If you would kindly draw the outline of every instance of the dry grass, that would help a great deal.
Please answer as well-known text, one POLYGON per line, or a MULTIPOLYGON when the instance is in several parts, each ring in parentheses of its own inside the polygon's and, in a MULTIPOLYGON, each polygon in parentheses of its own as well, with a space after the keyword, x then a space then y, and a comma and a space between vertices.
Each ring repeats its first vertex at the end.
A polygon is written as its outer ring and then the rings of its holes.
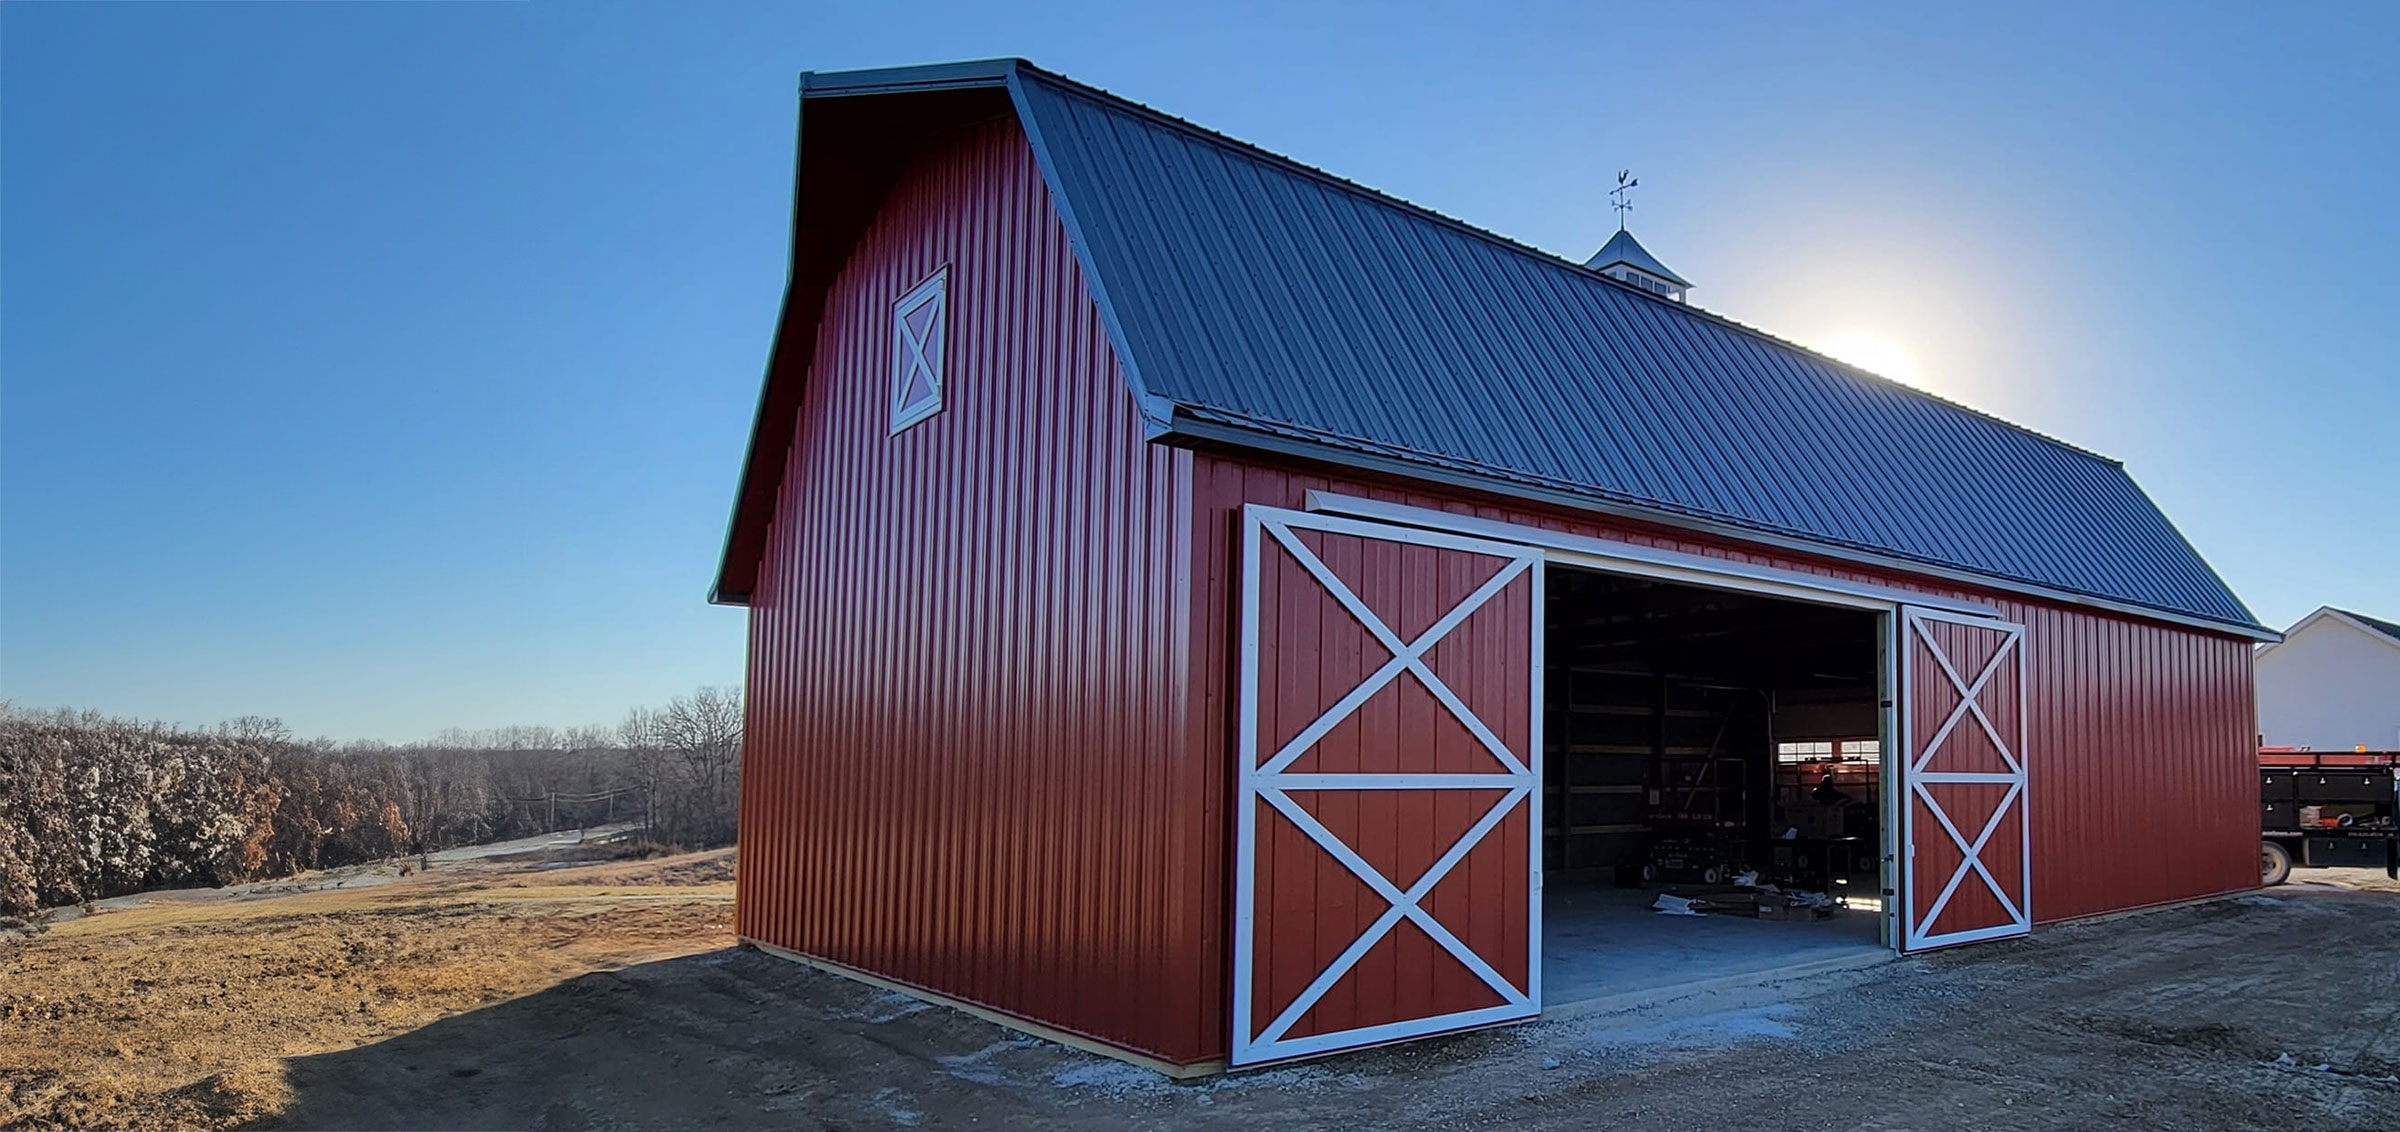
POLYGON ((0 945, 0 1128, 227 1128, 270 1118, 287 1101, 280 1058, 355 1047, 422 1026, 441 1017, 543 989, 578 974, 730 946, 732 909, 731 852, 542 870, 538 861, 483 862, 367 887, 245 898, 164 900, 63 923, 33 938, 0 945))
POLYGON ((509 878, 504 884, 519 886, 535 884, 614 887, 667 886, 681 890, 696 886, 729 885, 733 882, 733 859, 729 850, 709 853, 690 853, 662 858, 613 862, 542 871, 509 878))

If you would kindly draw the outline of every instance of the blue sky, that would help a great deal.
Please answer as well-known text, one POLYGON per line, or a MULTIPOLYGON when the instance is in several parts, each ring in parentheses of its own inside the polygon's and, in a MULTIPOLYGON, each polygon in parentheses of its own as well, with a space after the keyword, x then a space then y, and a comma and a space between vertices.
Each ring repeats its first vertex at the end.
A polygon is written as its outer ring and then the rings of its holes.
POLYGON ((248 713, 284 716, 302 733, 407 740, 448 727, 609 722, 630 705, 741 677, 742 614, 704 604, 783 276, 798 72, 1014 54, 1561 254, 1586 255, 1614 229, 1604 188, 1621 165, 1641 176, 1632 227, 1709 308, 1802 342, 1867 351, 1936 391, 2120 458, 2265 621, 2281 626, 2326 602, 2400 618, 2400 271, 2397 7, 2009 5, 1966 16, 1915 5, 1461 5, 1067 6, 530 4, 9 4, 0 19, 0 697, 195 723, 248 713))

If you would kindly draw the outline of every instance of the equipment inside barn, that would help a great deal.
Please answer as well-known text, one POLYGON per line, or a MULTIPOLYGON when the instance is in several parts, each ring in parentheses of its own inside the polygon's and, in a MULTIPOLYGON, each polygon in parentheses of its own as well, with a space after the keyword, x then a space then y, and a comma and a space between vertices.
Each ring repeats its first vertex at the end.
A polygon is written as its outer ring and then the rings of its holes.
MULTIPOLYGON (((1623 941, 1699 927, 1653 924, 1658 906, 1777 923, 1713 927, 1713 962, 1788 962, 1787 947, 1875 949, 1885 937, 1881 873, 1883 712, 1878 686, 1878 619, 1870 613, 1591 571, 1559 569, 1547 589, 1544 782, 1545 976, 1549 995, 1590 993, 1581 958, 1605 951, 1622 978, 1639 974, 1623 941)), ((1692 958, 1665 949, 1654 956, 1693 979, 1692 958)))

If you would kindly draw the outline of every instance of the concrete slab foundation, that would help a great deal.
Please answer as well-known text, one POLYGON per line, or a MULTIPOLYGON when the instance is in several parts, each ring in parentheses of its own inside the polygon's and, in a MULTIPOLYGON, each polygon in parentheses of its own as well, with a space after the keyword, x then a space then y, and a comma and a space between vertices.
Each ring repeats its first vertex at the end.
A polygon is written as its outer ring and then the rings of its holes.
POLYGON ((1743 917, 1666 915, 1649 909, 1656 893, 1640 889, 1554 885, 1546 890, 1543 911, 1542 1005, 1546 1016, 1557 1010, 1639 994, 1873 964, 1894 956, 1878 939, 1880 913, 1848 909, 1820 921, 1760 921, 1743 917))

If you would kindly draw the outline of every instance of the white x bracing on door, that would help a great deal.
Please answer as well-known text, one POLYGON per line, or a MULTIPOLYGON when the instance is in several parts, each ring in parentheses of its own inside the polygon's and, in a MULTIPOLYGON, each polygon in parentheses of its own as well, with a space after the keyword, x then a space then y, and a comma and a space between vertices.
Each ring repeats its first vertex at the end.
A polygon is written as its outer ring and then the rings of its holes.
POLYGON ((1243 515, 1233 1065, 1253 1064, 1531 1016, 1539 1010, 1539 788, 1542 554, 1538 549, 1311 513, 1252 506, 1243 515), (1368 704, 1414 680, 1474 741, 1454 743, 1448 770, 1428 773, 1410 760, 1432 743, 1430 727, 1349 734, 1349 771, 1305 770, 1304 759, 1368 704), (1512 714, 1522 695, 1524 720, 1482 719, 1431 661, 1446 639, 1481 669, 1452 679, 1503 689, 1512 714), (1380 562, 1373 587, 1386 603, 1403 599, 1431 623, 1409 636, 1308 544, 1345 546, 1352 560, 1380 562), (1371 640, 1339 662, 1293 645, 1281 626, 1339 622, 1346 612, 1371 640), (1287 738, 1262 735, 1261 707, 1291 690, 1260 682, 1264 679, 1316 687, 1319 698, 1287 724, 1331 703, 1287 738), (1348 911, 1317 909, 1323 859, 1301 860, 1313 845, 1373 895, 1348 911), (1431 853, 1448 829, 1402 828, 1404 807, 1457 814, 1468 798, 1493 799, 1438 856, 1431 853), (1498 852, 1508 861, 1502 884, 1451 885, 1444 906, 1428 899, 1481 845, 1487 871, 1498 852), (1430 862, 1421 874, 1393 876, 1368 858, 1404 838, 1417 838, 1430 862), (1436 946, 1386 944, 1374 987, 1354 982, 1360 961, 1409 924, 1436 946), (1494 939, 1493 917, 1502 918, 1505 944, 1481 953, 1433 912, 1436 905, 1494 939), (1458 771, 1459 746, 1479 746, 1480 771, 1458 771), (1354 845, 1321 819, 1327 811, 1344 813, 1354 845), (1274 576, 1274 608, 1262 608, 1262 577, 1274 576), (1260 1002, 1270 968, 1281 975, 1274 998, 1260 1002), (1262 846, 1271 837, 1285 849, 1262 865, 1262 846), (1315 972, 1286 1002, 1296 969, 1315 972), (1380 902, 1381 909, 1352 937, 1353 924, 1380 902), (1287 821, 1306 841, 1270 826, 1287 821), (1519 735, 1516 750, 1494 727, 1519 735))
POLYGON ((2025 637, 2020 624, 1908 606, 1901 611, 1901 651, 1904 658, 1901 732, 1906 736, 1903 901, 1906 949, 1913 951, 2030 932, 2030 831, 2025 743, 2025 637))

